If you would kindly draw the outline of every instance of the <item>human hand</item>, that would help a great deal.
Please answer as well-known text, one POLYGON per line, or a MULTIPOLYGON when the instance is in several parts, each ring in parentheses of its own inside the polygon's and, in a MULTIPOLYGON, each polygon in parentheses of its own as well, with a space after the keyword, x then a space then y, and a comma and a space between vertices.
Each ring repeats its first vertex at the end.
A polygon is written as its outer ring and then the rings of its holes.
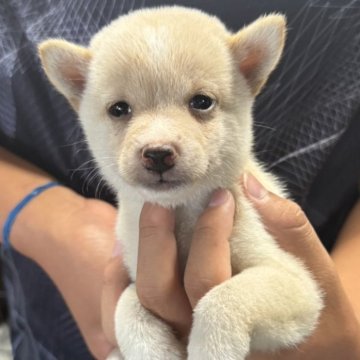
MULTIPOLYGON (((23 210, 14 226, 12 243, 15 248, 38 263, 48 274, 57 286, 75 319, 89 349, 96 359, 104 359, 116 345, 107 337, 103 328, 103 320, 101 316, 101 294, 104 282, 103 276, 106 265, 113 251, 115 239, 115 227, 116 209, 103 201, 86 199, 81 197, 65 187, 60 186, 48 190, 32 202, 23 210), (29 230, 31 238, 36 239, 30 249, 22 239, 29 239, 29 230), (22 232, 26 232, 28 236, 22 236, 22 232)), ((117 286, 121 290, 127 286, 127 274, 120 265, 118 271, 120 280, 117 286)), ((120 263, 120 257, 116 259, 120 263)))
MULTIPOLYGON (((107 319, 103 319, 101 309, 107 305, 102 296, 102 292, 107 283, 106 278, 106 269, 109 259, 114 255, 115 241, 115 221, 117 212, 115 208, 105 202, 97 200, 86 200, 84 208, 72 214, 73 221, 67 222, 67 233, 62 236, 73 243, 63 248, 64 252, 60 259, 65 262, 55 269, 54 280, 63 296, 78 325, 80 330, 89 349, 96 359, 105 359, 113 348, 117 346, 116 341, 108 336, 106 324, 107 319)), ((128 276, 120 257, 116 257, 118 275, 119 279, 118 287, 120 290, 117 299, 128 284, 128 276)))
POLYGON ((244 184, 245 192, 262 219, 264 224, 277 241, 280 247, 302 260, 311 272, 323 291, 325 304, 317 328, 311 337, 304 343, 293 349, 284 350, 274 354, 253 354, 248 356, 248 360, 292 360, 303 359, 312 360, 325 359, 330 360, 349 359, 353 360, 360 359, 360 327, 350 303, 346 296, 341 284, 333 262, 321 243, 314 230, 299 206, 293 202, 279 197, 266 191, 258 181, 252 176, 248 174, 245 178, 244 184))

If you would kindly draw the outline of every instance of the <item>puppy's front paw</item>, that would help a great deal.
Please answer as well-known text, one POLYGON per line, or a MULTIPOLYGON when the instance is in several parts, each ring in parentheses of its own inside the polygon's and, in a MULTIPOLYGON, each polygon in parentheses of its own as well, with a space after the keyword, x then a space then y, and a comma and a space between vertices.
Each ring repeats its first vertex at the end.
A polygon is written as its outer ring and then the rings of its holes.
POLYGON ((274 267, 255 267, 247 269, 209 291, 199 302, 194 311, 193 328, 190 337, 188 351, 190 360, 233 360, 243 360, 253 350, 269 352, 300 344, 314 329, 322 307, 321 296, 314 283, 308 276, 301 278, 274 267))
POLYGON ((247 326, 241 315, 241 310, 234 313, 232 308, 223 297, 221 293, 221 286, 213 289, 202 298, 197 305, 194 311, 193 320, 193 326, 190 337, 188 347, 188 360, 244 360, 249 351, 250 345, 250 338, 247 326))
POLYGON ((123 293, 117 305, 115 316, 115 330, 118 343, 125 360, 184 360, 186 357, 186 350, 184 346, 175 336, 170 327, 142 306, 137 296, 135 287, 132 283, 123 293))

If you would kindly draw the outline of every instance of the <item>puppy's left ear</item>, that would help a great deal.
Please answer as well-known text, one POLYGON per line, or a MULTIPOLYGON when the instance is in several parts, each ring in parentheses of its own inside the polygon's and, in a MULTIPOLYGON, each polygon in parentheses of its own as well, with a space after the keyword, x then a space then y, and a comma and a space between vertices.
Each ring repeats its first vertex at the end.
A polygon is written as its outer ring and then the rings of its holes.
POLYGON ((285 41, 286 29, 286 20, 284 16, 277 14, 274 14, 262 17, 230 37, 230 48, 240 71, 248 82, 253 95, 257 95, 265 83, 270 74, 277 64, 282 53, 285 41))
POLYGON ((88 69, 91 59, 91 53, 87 48, 71 43, 61 39, 51 39, 45 41, 39 45, 39 55, 44 69, 47 76, 51 82, 57 89, 61 93, 66 97, 74 109, 78 110, 81 97, 85 87, 88 73, 88 69))

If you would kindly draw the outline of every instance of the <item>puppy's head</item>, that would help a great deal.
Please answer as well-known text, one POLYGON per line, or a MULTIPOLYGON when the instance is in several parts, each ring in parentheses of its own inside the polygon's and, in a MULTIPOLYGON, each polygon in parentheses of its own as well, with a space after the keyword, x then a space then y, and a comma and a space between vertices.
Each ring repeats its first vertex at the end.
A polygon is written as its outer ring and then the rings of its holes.
POLYGON ((155 9, 140 10, 116 20, 96 34, 88 49, 62 40, 48 40, 40 45, 40 55, 44 69, 51 82, 65 96, 78 113, 91 149, 105 177, 118 190, 129 186, 138 190, 146 200, 155 201, 167 206, 184 203, 203 189, 211 190, 220 186, 227 186, 239 176, 244 165, 251 157, 252 138, 251 123, 251 111, 254 97, 260 90, 280 58, 284 42, 285 20, 281 15, 270 15, 259 19, 235 34, 229 33, 220 21, 199 11, 177 7, 166 7, 155 9))

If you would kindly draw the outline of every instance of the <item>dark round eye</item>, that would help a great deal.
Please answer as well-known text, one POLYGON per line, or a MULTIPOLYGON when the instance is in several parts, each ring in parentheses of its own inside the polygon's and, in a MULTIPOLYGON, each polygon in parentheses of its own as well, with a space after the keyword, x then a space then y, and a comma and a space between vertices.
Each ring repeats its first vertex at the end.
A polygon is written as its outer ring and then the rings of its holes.
POLYGON ((200 95, 196 95, 191 99, 189 104, 191 109, 203 111, 209 110, 213 107, 214 103, 215 103, 213 99, 208 96, 199 94, 200 95))
POLYGON ((111 116, 115 117, 119 117, 129 115, 131 112, 131 107, 127 103, 123 101, 120 101, 109 107, 108 112, 111 116))

